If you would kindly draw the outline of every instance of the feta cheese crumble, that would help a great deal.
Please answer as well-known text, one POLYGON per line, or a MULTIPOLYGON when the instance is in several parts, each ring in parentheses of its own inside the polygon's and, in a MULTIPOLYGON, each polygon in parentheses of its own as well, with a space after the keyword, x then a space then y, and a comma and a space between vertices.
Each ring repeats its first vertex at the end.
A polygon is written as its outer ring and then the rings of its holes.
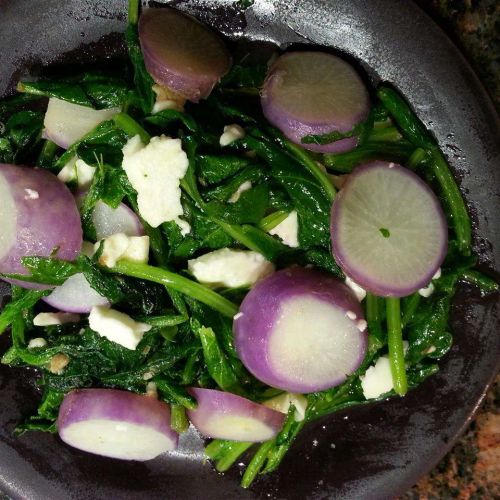
POLYGON ((25 193, 24 199, 27 200, 34 200, 39 199, 39 195, 38 191, 27 188, 24 189, 25 193))
POLYGON ((442 272, 440 267, 436 272, 432 278, 430 283, 425 287, 422 288, 418 290, 419 295, 420 295, 425 298, 426 298, 430 297, 433 293, 435 289, 435 287, 432 281, 437 279, 441 277, 442 272))
POLYGON ((393 382, 389 358, 386 356, 381 356, 376 362, 374 366, 369 367, 366 371, 365 375, 360 377, 363 394, 366 399, 374 399, 392 390, 393 388, 393 382))
POLYGON ((39 337, 38 338, 34 338, 29 341, 27 347, 29 348, 27 349, 41 348, 46 346, 47 345, 47 341, 43 338, 39 337))
POLYGON ((224 126, 223 134, 222 134, 219 140, 219 144, 224 147, 239 139, 245 138, 245 130, 240 125, 236 124, 232 124, 224 126))
POLYGON ((126 348, 134 351, 142 339, 145 332, 149 331, 152 327, 148 324, 137 322, 128 315, 105 306, 94 306, 91 311, 89 317, 89 324, 90 328, 102 336, 107 338, 111 341, 121 345, 126 348))
POLYGON ((294 209, 285 219, 272 229, 267 232, 272 235, 278 236, 282 241, 286 245, 290 247, 295 248, 299 246, 298 235, 298 217, 297 213, 294 209))
POLYGON ((190 228, 188 223, 179 218, 183 215, 181 200, 180 180, 184 177, 188 168, 188 159, 186 154, 182 149, 181 140, 165 136, 153 137, 148 145, 144 145, 138 135, 130 139, 122 150, 124 156, 122 166, 130 182, 138 193, 138 204, 139 212, 145 221, 154 228, 165 222, 175 221, 180 228, 183 235, 189 234, 190 228))
POLYGON ((117 233, 95 244, 94 249, 96 252, 102 243, 103 249, 99 261, 100 264, 111 268, 115 266, 116 262, 122 259, 138 263, 147 263, 149 258, 149 245, 150 241, 148 236, 128 236, 123 233, 117 233))
POLYGON ((356 283, 353 280, 346 276, 345 280, 345 284, 352 290, 360 303, 366 296, 366 290, 356 283))
POLYGON ((304 420, 306 410, 308 403, 306 398, 303 394, 288 393, 284 393, 263 402, 263 405, 287 415, 290 405, 293 405, 295 409, 294 418, 296 422, 304 420))
POLYGON ((274 265, 263 257, 260 253, 253 251, 234 250, 228 248, 224 248, 203 255, 197 258, 188 261, 188 269, 200 283, 204 283, 214 286, 222 286, 232 288, 252 285, 264 277, 274 272, 274 265))
POLYGON ((58 313, 52 312, 47 312, 45 313, 39 313, 34 317, 33 322, 34 326, 48 326, 61 325, 69 323, 74 323, 80 321, 80 316, 76 314, 59 312, 58 313))
POLYGON ((62 182, 67 183, 75 181, 80 189, 88 189, 92 182, 96 169, 77 157, 75 155, 61 170, 57 176, 62 182))
POLYGON ((229 203, 236 203, 239 199, 242 193, 251 189, 253 184, 249 181, 244 181, 238 188, 231 196, 228 200, 229 203))

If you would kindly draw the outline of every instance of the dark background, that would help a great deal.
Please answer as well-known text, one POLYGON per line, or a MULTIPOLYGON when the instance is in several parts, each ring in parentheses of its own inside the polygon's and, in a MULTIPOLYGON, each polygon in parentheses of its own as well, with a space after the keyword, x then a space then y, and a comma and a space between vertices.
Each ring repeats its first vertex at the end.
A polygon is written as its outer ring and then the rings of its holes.
MULTIPOLYGON (((464 499, 489 499, 500 498, 500 413, 499 409, 500 391, 500 376, 490 390, 474 422, 448 455, 426 476, 403 497, 404 500, 457 498, 464 499)), ((415 0, 446 32, 467 58, 486 87, 500 114, 500 0, 415 0)))

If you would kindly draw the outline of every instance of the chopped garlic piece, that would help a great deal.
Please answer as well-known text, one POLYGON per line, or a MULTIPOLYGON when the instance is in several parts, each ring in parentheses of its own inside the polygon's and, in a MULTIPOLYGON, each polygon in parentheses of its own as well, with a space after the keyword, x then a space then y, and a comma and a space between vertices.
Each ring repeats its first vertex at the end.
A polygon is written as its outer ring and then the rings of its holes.
POLYGON ((306 410, 308 403, 306 398, 303 394, 288 393, 284 393, 263 402, 263 405, 287 415, 290 405, 294 404, 295 412, 294 417, 296 422, 304 420, 306 410))
POLYGON ((96 169, 77 157, 75 155, 61 170, 57 176, 62 182, 67 183, 74 181, 76 181, 79 188, 84 189, 88 189, 92 182, 96 169))
POLYGON ((51 358, 50 363, 48 368, 50 372, 57 375, 61 375, 63 373, 64 369, 69 363, 70 359, 65 353, 60 353, 55 355, 51 358))
POLYGON ((168 88, 157 84, 154 84, 152 89, 156 95, 156 100, 152 110, 152 114, 155 114, 161 111, 168 109, 172 109, 180 112, 184 112, 184 106, 186 102, 185 98, 179 94, 168 88))
POLYGON ((353 280, 346 276, 345 280, 345 284, 352 290, 360 303, 366 296, 366 290, 356 283, 353 280))
POLYGON ((39 348, 45 347, 47 345, 47 341, 43 338, 39 337, 38 338, 34 338, 29 341, 28 344, 28 349, 39 348))

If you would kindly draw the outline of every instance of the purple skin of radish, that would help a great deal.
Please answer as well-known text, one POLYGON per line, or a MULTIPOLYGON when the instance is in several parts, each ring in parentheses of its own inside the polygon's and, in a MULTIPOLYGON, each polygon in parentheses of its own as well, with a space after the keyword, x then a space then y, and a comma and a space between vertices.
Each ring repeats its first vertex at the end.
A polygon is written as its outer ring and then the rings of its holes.
POLYGON ((273 438, 279 433, 284 423, 285 415, 281 413, 237 395, 217 390, 197 388, 190 388, 189 392, 197 401, 198 405, 196 409, 187 411, 188 418, 202 435, 207 438, 226 439, 237 441, 260 442, 273 438))
MULTIPOLYGON (((448 230, 445 216, 438 199, 427 184, 412 171, 397 164, 380 161, 375 161, 358 167, 350 174, 342 188, 337 195, 332 206, 331 227, 332 251, 337 262, 347 276, 364 288, 374 294, 385 297, 402 297, 410 295, 428 284, 442 263, 447 253, 448 230), (398 283, 389 277, 390 272, 396 269, 401 262, 409 261, 411 256, 408 252, 400 257, 390 257, 387 272, 378 272, 376 276, 368 266, 364 268, 354 261, 354 249, 348 247, 340 229, 346 227, 346 218, 349 212, 346 208, 346 200, 352 190, 361 177, 377 171, 398 174, 407 182, 405 186, 400 185, 389 188, 389 194, 377 193, 377 181, 368 182, 370 191, 375 199, 384 200, 385 218, 390 219, 390 213, 401 214, 403 210, 410 210, 406 221, 413 219, 410 223, 413 234, 417 234, 414 245, 410 245, 413 249, 435 239, 435 247, 426 254, 425 263, 421 272, 398 283), (408 186, 419 192, 422 199, 419 206, 410 205, 410 192, 408 186), (391 193, 398 196, 405 192, 393 207, 388 205, 391 193), (432 225, 432 235, 425 234, 432 225), (415 228, 416 223, 425 225, 421 228, 415 228), (420 218, 415 218, 415 213, 421 214, 420 218), (423 210, 429 212, 424 214, 423 210)), ((363 202, 365 213, 369 213, 370 221, 377 216, 377 211, 369 204, 367 196, 360 195, 358 190, 355 203, 363 202)), ((391 231, 391 223, 380 222, 372 229, 376 233, 386 227, 391 231)), ((375 249, 375 245, 364 239, 357 248, 375 249)), ((393 239, 396 235, 396 231, 401 231, 405 221, 394 224, 395 230, 390 232, 393 239)), ((368 235, 365 228, 359 228, 358 234, 368 235)), ((355 220, 357 226, 363 218, 359 213, 355 220)), ((410 271, 414 273, 418 266, 409 264, 410 271)))
POLYGON ((195 19, 174 9, 168 8, 161 9, 148 9, 143 12, 139 20, 139 37, 146 67, 148 71, 157 83, 174 91, 193 102, 197 102, 201 99, 208 97, 214 86, 229 69, 231 64, 231 58, 221 39, 215 33, 195 19))
MULTIPOLYGON (((4 222, 3 235, 5 241, 0 241, 0 272, 11 274, 30 274, 22 264, 21 259, 27 256, 50 256, 57 249, 55 256, 60 259, 72 261, 79 255, 82 245, 82 230, 79 212, 72 194, 66 186, 53 174, 45 170, 7 164, 0 164, 0 213, 4 222)), ((5 280, 26 288, 44 289, 46 286, 15 280, 5 280)))
POLYGON ((297 266, 278 271, 255 285, 246 296, 233 323, 236 349, 245 367, 258 379, 271 386, 291 392, 308 393, 322 390, 341 384, 348 375, 357 369, 365 357, 367 346, 367 331, 361 306, 351 289, 335 278, 315 270, 302 268, 297 266), (294 324, 298 330, 290 338, 287 332, 294 330, 294 324))
POLYGON ((65 397, 60 408, 56 425, 60 438, 69 445, 84 451, 104 456, 127 460, 136 460, 143 461, 152 459, 164 452, 176 449, 179 435, 170 428, 170 409, 168 405, 152 397, 114 389, 79 389, 70 392, 65 397))
MULTIPOLYGON (((308 135, 321 135, 336 131, 344 133, 351 131, 356 125, 368 117, 370 106, 368 93, 358 74, 346 62, 335 56, 319 52, 290 52, 279 57, 272 66, 265 80, 261 95, 261 103, 264 114, 268 121, 282 131, 288 139, 306 149, 317 152, 328 153, 339 153, 351 150, 358 144, 358 136, 351 137, 338 140, 328 144, 305 144, 301 142, 302 138, 308 135), (283 84, 286 80, 289 64, 294 62, 298 57, 306 61, 308 57, 320 58, 328 62, 339 64, 343 70, 347 72, 348 81, 340 87, 356 87, 356 94, 351 97, 353 101, 348 112, 343 109, 341 113, 333 111, 327 116, 318 117, 302 115, 298 109, 292 109, 280 100, 280 95, 283 91, 283 84)), ((297 88, 296 93, 300 90, 301 96, 297 95, 297 99, 303 98, 309 93, 314 93, 315 85, 310 82, 306 82, 299 86, 296 81, 297 88), (309 88, 303 88, 309 84, 309 88)), ((327 103, 323 104, 321 112, 330 108, 327 103)), ((309 106, 309 112, 314 107, 309 106)), ((315 73, 308 70, 308 74, 315 73)))

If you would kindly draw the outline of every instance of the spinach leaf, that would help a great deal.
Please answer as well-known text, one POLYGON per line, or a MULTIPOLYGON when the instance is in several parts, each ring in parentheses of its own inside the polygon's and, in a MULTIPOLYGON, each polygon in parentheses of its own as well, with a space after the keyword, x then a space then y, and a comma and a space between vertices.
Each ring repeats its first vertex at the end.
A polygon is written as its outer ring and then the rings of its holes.
POLYGON ((241 171, 241 170, 254 164, 256 162, 251 159, 235 155, 198 155, 196 159, 197 163, 197 171, 200 178, 207 184, 215 184, 223 181, 241 171))
POLYGON ((39 143, 40 138, 43 125, 43 113, 32 111, 20 111, 10 116, 5 125, 3 133, 0 127, 0 162, 11 163, 18 163, 24 161, 39 143))
POLYGON ((167 109, 159 112, 153 115, 146 117, 146 121, 161 128, 165 129, 174 124, 181 123, 189 132, 196 133, 198 130, 198 126, 195 120, 191 116, 186 113, 181 112, 173 109, 167 109))

